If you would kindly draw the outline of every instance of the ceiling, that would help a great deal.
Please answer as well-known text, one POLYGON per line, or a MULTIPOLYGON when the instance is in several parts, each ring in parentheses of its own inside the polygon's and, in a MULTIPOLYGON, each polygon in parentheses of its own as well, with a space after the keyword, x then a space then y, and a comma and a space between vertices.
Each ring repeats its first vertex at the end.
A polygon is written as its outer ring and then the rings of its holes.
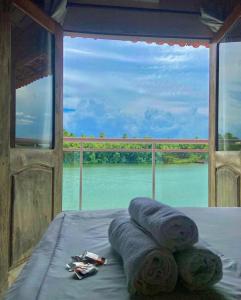
POLYGON ((107 6, 111 6, 132 7, 148 8, 161 9, 167 9, 180 11, 187 11, 200 12, 200 0, 68 0, 68 3, 89 4, 93 4, 107 6))
POLYGON ((202 23, 200 10, 201 0, 121 0, 68 0, 66 18, 65 16, 64 28, 67 33, 80 33, 89 35, 114 36, 137 37, 154 39, 158 38, 170 40, 175 39, 179 39, 187 41, 197 40, 203 43, 207 42, 212 38, 213 33, 206 25, 202 23))
POLYGON ((171 41, 192 42, 202 44, 206 44, 210 42, 214 35, 221 27, 226 18, 241 0, 138 0, 32 0, 54 18, 63 25, 66 34, 92 36, 105 38, 112 37, 123 39, 136 40, 140 39, 150 41, 154 40, 167 41, 171 41))

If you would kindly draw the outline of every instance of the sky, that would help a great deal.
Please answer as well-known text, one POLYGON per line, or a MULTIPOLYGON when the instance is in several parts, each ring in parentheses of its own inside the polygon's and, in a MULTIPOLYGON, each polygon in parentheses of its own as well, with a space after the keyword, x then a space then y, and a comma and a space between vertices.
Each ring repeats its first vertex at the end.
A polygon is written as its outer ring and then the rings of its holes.
POLYGON ((16 137, 21 138, 27 138, 40 139, 51 142, 52 140, 52 133, 53 125, 52 127, 53 103, 53 76, 49 76, 40 79, 31 83, 30 84, 16 90, 16 137))
POLYGON ((106 137, 122 137, 124 133, 129 137, 178 138, 208 138, 208 94, 209 50, 203 46, 198 48, 150 44, 143 42, 134 43, 125 41, 65 37, 64 42, 64 128, 78 136, 84 135, 97 137, 103 132, 106 137))
MULTIPOLYGON (((64 128, 78 136, 84 135, 98 137, 101 133, 105 133, 106 137, 122 137, 125 133, 128 137, 179 138, 208 138, 209 50, 203 46, 198 48, 150 44, 143 42, 134 43, 123 41, 85 39, 64 37, 64 128)), ((17 137, 51 139, 52 135, 53 91, 53 76, 48 76, 16 90, 16 129, 17 137)), ((219 71, 219 126, 218 130, 220 134, 230 132, 241 139, 241 125, 240 121, 241 107, 241 87, 240 83, 241 73, 241 60, 240 55, 241 41, 220 44, 219 71)))
MULTIPOLYGON (((98 137, 102 132, 107 137, 122 137, 124 134, 131 138, 137 137, 168 138, 208 138, 208 102, 209 50, 204 47, 199 48, 149 44, 142 42, 133 43, 125 41, 64 37, 64 128, 77 136, 81 135, 98 137)), ((16 132, 18 137, 26 137, 52 139, 52 105, 53 97, 52 93, 53 81, 52 76, 48 76, 16 90, 16 132)))

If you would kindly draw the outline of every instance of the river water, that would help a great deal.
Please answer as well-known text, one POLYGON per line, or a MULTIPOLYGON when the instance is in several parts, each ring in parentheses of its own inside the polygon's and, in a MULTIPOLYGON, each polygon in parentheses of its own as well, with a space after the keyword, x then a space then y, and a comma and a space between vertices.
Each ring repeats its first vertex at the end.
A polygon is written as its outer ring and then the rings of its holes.
MULTIPOLYGON (((83 190, 82 209, 92 210, 97 209, 122 208, 128 207, 129 202, 133 197, 142 196, 152 197, 152 172, 151 165, 126 164, 124 165, 109 165, 85 165, 83 169, 83 190)), ((183 206, 208 207, 208 164, 179 164, 177 165, 156 165, 156 199, 173 206, 183 206)), ((64 167, 63 178, 63 210, 74 210, 79 209, 79 192, 80 172, 79 168, 64 167)))

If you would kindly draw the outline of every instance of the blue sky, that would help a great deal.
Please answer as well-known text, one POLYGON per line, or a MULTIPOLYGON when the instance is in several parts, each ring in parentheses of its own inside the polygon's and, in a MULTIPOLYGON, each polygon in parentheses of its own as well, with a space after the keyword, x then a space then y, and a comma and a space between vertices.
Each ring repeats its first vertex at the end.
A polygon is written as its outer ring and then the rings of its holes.
MULTIPOLYGON (((142 42, 135 43, 120 41, 86 39, 65 37, 64 42, 64 128, 78 136, 83 134, 98 137, 101 132, 105 133, 107 137, 122 137, 125 132, 130 137, 177 138, 191 138, 195 137, 208 138, 208 102, 209 50, 203 47, 197 48, 150 44, 142 42)), ((52 123, 52 93, 53 83, 52 76, 48 76, 16 90, 16 132, 18 137, 26 137, 51 139, 52 123)), ((219 122, 219 133, 230 132, 239 137, 241 132, 240 121, 241 102, 240 97, 241 92, 240 83, 237 79, 241 77, 240 58, 240 41, 221 45, 220 51, 219 122)))
POLYGON ((134 43, 126 41, 100 40, 64 37, 64 128, 78 136, 82 134, 98 137, 100 132, 104 132, 107 137, 120 137, 125 133, 130 137, 179 138, 192 138, 197 136, 201 138, 208 138, 208 49, 203 47, 197 48, 150 44, 143 42, 134 43))

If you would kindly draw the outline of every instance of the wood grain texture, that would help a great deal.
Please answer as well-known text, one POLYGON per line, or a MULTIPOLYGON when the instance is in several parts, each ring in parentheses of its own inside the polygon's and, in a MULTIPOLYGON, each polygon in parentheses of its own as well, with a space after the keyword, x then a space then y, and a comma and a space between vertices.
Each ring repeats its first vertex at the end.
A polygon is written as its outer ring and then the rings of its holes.
POLYGON ((28 166, 39 165, 47 166, 53 168, 54 168, 56 163, 56 159, 53 156, 53 150, 44 150, 38 149, 24 148, 18 149, 20 148, 12 148, 10 152, 11 168, 11 174, 17 173, 23 169, 27 168, 28 166))
POLYGON ((34 21, 43 27, 47 30, 55 34, 56 30, 61 30, 61 26, 55 21, 51 18, 43 11, 36 5, 30 0, 13 0, 13 4, 21 10, 27 15, 31 17, 34 21))
POLYGON ((16 267, 12 269, 9 270, 8 275, 8 286, 10 287, 15 281, 22 270, 26 263, 27 262, 24 262, 22 263, 16 267))
POLYGON ((51 168, 40 166, 35 166, 33 167, 29 167, 17 173, 12 176, 13 184, 12 188, 11 219, 11 243, 10 266, 14 266, 21 260, 29 256, 29 253, 39 240, 46 229, 52 218, 52 201, 50 201, 52 197, 53 177, 51 168))
POLYGON ((234 9, 232 13, 228 16, 223 25, 220 29, 215 35, 212 40, 212 43, 218 43, 222 40, 225 35, 231 28, 235 23, 241 16, 241 4, 238 4, 234 9))
POLYGON ((216 199, 218 208, 219 207, 236 207, 240 206, 240 173, 238 173, 233 169, 229 166, 223 166, 219 168, 218 167, 216 172, 217 190, 217 199, 216 199))
POLYGON ((216 164, 216 168, 221 168, 221 167, 229 165, 235 172, 240 173, 241 173, 241 152, 239 151, 217 151, 215 156, 216 164))
POLYGON ((55 163, 54 178, 55 182, 54 191, 54 198, 53 217, 61 211, 62 211, 62 183, 63 161, 63 30, 58 26, 55 33, 55 120, 54 135, 55 139, 54 152, 55 163))
POLYGON ((240 187, 241 165, 241 151, 217 151, 215 159, 217 183, 216 188, 216 200, 218 206, 241 206, 240 195, 240 187))
POLYGON ((7 286, 8 256, 9 244, 9 212, 10 186, 9 165, 10 125, 10 98, 11 100, 10 71, 11 65, 10 61, 11 29, 10 18, 7 7, 5 7, 2 2, 0 12, 0 68, 1 72, 0 89, 0 272, 0 299, 2 293, 7 286))
POLYGON ((216 182, 215 184, 216 176, 215 154, 216 148, 216 125, 217 103, 217 44, 211 44, 210 49, 210 70, 209 105, 209 181, 208 179, 209 185, 209 206, 216 206, 216 182))

